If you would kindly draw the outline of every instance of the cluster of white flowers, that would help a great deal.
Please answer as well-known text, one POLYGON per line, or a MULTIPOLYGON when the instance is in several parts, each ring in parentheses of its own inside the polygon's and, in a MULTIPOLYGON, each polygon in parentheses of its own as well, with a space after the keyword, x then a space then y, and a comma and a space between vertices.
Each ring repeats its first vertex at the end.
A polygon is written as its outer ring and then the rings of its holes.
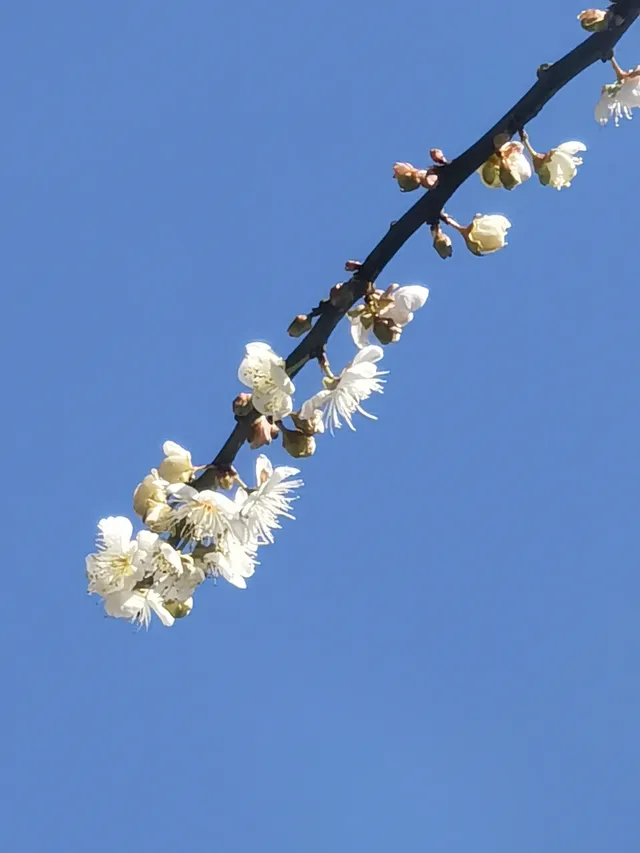
POLYGON ((256 464, 256 486, 250 489, 236 479, 223 485, 236 488, 233 499, 215 489, 198 490, 182 480, 194 475, 190 454, 171 441, 164 444, 165 457, 158 470, 154 469, 134 493, 134 508, 148 526, 133 537, 133 524, 126 517, 108 517, 98 523, 97 551, 86 558, 88 592, 101 595, 108 616, 128 619, 148 626, 153 611, 166 627, 190 613, 196 588, 208 577, 221 577, 236 587, 246 588, 246 580, 256 571, 258 547, 273 542, 273 530, 280 528, 279 516, 291 518, 292 492, 302 486, 302 481, 294 478, 299 472, 295 467, 274 467, 265 455, 259 455, 256 464))
MULTIPOLYGON (((256 568, 259 548, 272 543, 281 518, 292 519, 291 506, 302 483, 297 467, 274 467, 263 453, 256 458, 256 485, 248 488, 232 466, 194 466, 190 452, 168 440, 163 446, 164 458, 135 489, 132 508, 146 526, 134 536, 133 525, 126 517, 108 517, 99 522, 96 552, 85 558, 89 593, 101 595, 107 615, 149 625, 153 612, 166 627, 192 612, 194 592, 206 578, 221 578, 243 590, 256 568)), ((362 405, 375 393, 382 393, 387 372, 379 369, 384 346, 398 341, 430 294, 425 286, 392 284, 382 291, 369 282, 357 293, 365 292, 359 304, 354 307, 352 291, 341 283, 333 287, 328 302, 346 311, 357 354, 337 375, 332 372, 324 347, 312 347, 305 355, 316 357, 323 374, 321 389, 296 408, 291 366, 265 342, 250 342, 238 370, 238 380, 249 389, 234 400, 234 413, 246 426, 250 448, 263 448, 280 435, 284 450, 295 459, 314 455, 317 436, 340 428, 344 422, 353 431, 355 414, 376 420, 362 405)), ((534 150, 523 128, 518 142, 505 133, 494 139, 494 152, 478 171, 482 184, 491 189, 514 190, 536 174, 541 184, 559 190, 570 187, 582 163, 583 142, 565 142, 541 154, 534 150)), ((476 214, 468 225, 460 225, 442 210, 437 224, 431 226, 434 248, 443 259, 452 256, 452 241, 439 222, 459 232, 470 252, 480 257, 503 249, 511 222, 502 214, 476 214)), ((631 117, 633 108, 640 107, 640 67, 624 72, 613 58, 616 82, 604 86, 595 112, 600 124, 631 117)), ((406 162, 394 164, 394 177, 403 192, 435 189, 447 160, 441 149, 429 152, 435 165, 419 169, 406 162)), ((611 12, 591 9, 577 16, 584 29, 595 33, 610 26, 611 12)), ((322 305, 311 313, 298 315, 287 330, 293 338, 310 331, 322 305)), ((345 269, 355 273, 362 265, 350 260, 345 269)))
MULTIPOLYGON (((198 488, 198 474, 209 466, 194 466, 190 452, 171 440, 163 444, 164 458, 134 490, 133 509, 146 527, 134 536, 132 522, 126 517, 109 517, 99 521, 96 551, 85 558, 89 592, 102 597, 107 615, 148 626, 154 612, 165 627, 191 612, 195 589, 207 578, 221 578, 242 589, 258 565, 258 548, 272 543, 281 518, 292 519, 291 508, 295 490, 302 486, 297 467, 274 466, 263 453, 256 458, 256 486, 248 487, 231 467, 207 477, 207 488, 198 488)), ((255 448, 270 443, 274 436, 281 433, 284 450, 294 457, 309 456, 315 451, 315 436, 323 433, 327 425, 331 433, 345 422, 353 431, 353 415, 357 412, 375 420, 361 405, 370 395, 383 392, 384 373, 376 367, 383 355, 382 347, 367 344, 369 330, 389 343, 396 339, 428 297, 427 287, 392 285, 384 292, 371 289, 352 318, 352 336, 359 349, 354 359, 335 377, 325 357, 319 361, 323 371, 322 389, 293 412, 294 385, 283 361, 265 342, 248 343, 237 376, 252 393, 241 394, 234 404, 237 413, 246 414, 255 409, 249 442, 255 448), (293 423, 289 428, 282 421, 288 417, 293 423)))

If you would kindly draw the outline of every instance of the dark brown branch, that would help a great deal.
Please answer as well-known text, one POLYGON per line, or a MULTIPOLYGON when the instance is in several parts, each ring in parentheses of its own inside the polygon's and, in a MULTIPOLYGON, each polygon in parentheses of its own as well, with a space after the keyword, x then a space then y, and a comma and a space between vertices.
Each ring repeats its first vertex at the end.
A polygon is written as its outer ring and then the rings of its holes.
MULTIPOLYGON (((436 224, 445 205, 455 192, 494 153, 496 137, 502 134, 513 135, 525 127, 560 90, 589 66, 600 60, 605 61, 611 58, 615 45, 640 14, 640 0, 618 0, 609 7, 611 15, 608 29, 592 35, 556 63, 538 68, 538 80, 526 94, 483 136, 453 161, 438 168, 439 180, 437 186, 423 195, 389 230, 349 281, 342 286, 340 305, 334 305, 328 300, 322 304, 322 309, 315 324, 286 360, 287 370, 293 378, 315 354, 322 351, 334 329, 347 312, 364 294, 368 282, 373 282, 410 237, 424 224, 436 224)), ((247 438, 249 427, 258 414, 253 412, 238 421, 235 428, 209 468, 192 485, 201 490, 215 485, 215 469, 229 467, 247 438)))

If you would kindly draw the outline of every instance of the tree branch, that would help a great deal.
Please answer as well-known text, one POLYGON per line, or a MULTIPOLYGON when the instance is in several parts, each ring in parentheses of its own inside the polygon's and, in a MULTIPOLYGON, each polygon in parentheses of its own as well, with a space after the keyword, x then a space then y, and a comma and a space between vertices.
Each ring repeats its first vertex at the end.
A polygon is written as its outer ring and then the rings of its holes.
MULTIPOLYGON (((441 211, 455 192, 495 151, 495 138, 502 134, 513 135, 526 126, 559 91, 593 63, 610 59, 615 45, 640 14, 640 0, 618 0, 608 8, 611 14, 608 29, 592 35, 557 62, 539 67, 537 82, 492 128, 453 161, 437 168, 439 180, 435 188, 426 192, 390 229, 368 256, 351 279, 343 284, 338 299, 323 301, 319 307, 319 316, 314 326, 286 359, 287 372, 293 377, 323 348, 337 325, 347 312, 364 294, 368 282, 373 282, 406 242, 423 224, 434 225, 439 222, 441 211)), ((250 427, 258 416, 256 411, 237 419, 236 426, 213 462, 192 485, 199 490, 215 485, 216 470, 228 468, 247 439, 250 427)))

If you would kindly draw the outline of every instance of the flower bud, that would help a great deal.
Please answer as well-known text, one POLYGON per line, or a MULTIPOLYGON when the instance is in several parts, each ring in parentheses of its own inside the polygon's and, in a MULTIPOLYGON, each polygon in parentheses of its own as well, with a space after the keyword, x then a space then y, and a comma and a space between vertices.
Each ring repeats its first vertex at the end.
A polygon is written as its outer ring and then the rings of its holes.
POLYGON ((252 405, 252 394, 247 392, 241 392, 234 400, 232 405, 233 407, 233 412, 236 417, 242 417, 246 415, 251 411, 252 405))
POLYGON ((447 163, 447 159, 443 153, 441 149, 434 148, 430 150, 430 155, 433 161, 439 165, 443 165, 447 163))
POLYGON ((373 333, 380 343, 384 345, 397 342, 400 338, 402 330, 390 318, 376 318, 373 324, 373 333))
POLYGON ((361 268, 362 262, 357 261, 353 260, 348 260, 345 264, 345 271, 350 272, 355 272, 361 268))
POLYGON ((143 520, 149 529, 155 533, 163 533, 170 530, 173 522, 173 514, 171 509, 166 503, 154 502, 149 505, 148 510, 143 520))
POLYGON ((285 451, 291 456, 295 458, 304 458, 315 454, 316 446, 315 438, 311 435, 307 435, 296 430, 290 430, 286 428, 282 430, 282 445, 285 451))
POLYGON ((471 224, 460 230, 470 251, 476 255, 483 255, 490 254, 506 246, 506 233, 511 224, 507 218, 501 215, 486 215, 476 214, 471 224))
POLYGON ((270 423, 265 416, 261 416, 252 423, 249 433, 249 444, 252 449, 257 449, 266 445, 270 444, 272 440, 276 437, 279 431, 278 427, 270 423))
POLYGON ((597 9, 590 9, 581 12, 577 17, 583 29, 591 33, 600 31, 607 28, 609 21, 609 13, 605 11, 597 9))
POLYGON ((183 618, 188 615, 189 615, 193 607, 193 597, 186 599, 186 601, 182 602, 174 600, 168 600, 164 602, 164 606, 175 619, 183 618))
POLYGON ((312 321, 309 315, 301 314, 294 319, 287 329, 288 335, 295 338, 299 337, 309 331, 312 327, 312 321))
POLYGON ((133 507, 136 514, 144 520, 149 511, 154 504, 166 504, 166 499, 165 486, 156 469, 153 469, 136 488, 133 497, 133 507))
POLYGON ((439 226, 434 227, 436 228, 432 228, 433 240, 433 245, 436 251, 441 258, 445 259, 452 256, 452 242, 449 236, 443 232, 439 226))
POLYGON ((169 483, 185 483, 191 480, 196 470, 192 463, 191 453, 173 441, 166 441, 163 445, 163 450, 165 457, 162 461, 158 469, 159 476, 169 483))
POLYGON ((407 192, 416 190, 421 184, 421 180, 426 170, 418 170, 409 163, 395 163, 393 168, 394 170, 393 178, 397 181, 401 191, 407 192))

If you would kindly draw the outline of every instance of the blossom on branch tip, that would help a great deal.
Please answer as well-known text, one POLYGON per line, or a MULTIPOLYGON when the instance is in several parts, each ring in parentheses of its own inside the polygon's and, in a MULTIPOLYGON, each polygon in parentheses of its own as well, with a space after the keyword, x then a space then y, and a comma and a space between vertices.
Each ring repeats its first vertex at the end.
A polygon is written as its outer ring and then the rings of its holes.
POLYGON ((341 427, 343 418, 351 430, 356 430, 351 419, 356 411, 368 418, 374 420, 378 419, 361 408, 360 403, 375 392, 382 393, 385 380, 380 378, 388 372, 378 371, 376 364, 383 356, 383 349, 372 344, 361 349, 353 360, 341 373, 338 377, 325 377, 323 381, 324 389, 304 403, 300 411, 300 417, 304 419, 312 419, 317 411, 323 412, 325 423, 333 434, 334 429, 341 427))
POLYGON ((238 371, 238 378, 243 384, 252 389, 253 395, 252 401, 255 409, 263 415, 271 416, 275 420, 279 420, 289 415, 293 408, 292 395, 295 388, 285 369, 285 361, 274 352, 268 344, 260 342, 246 344, 246 352, 238 371))

